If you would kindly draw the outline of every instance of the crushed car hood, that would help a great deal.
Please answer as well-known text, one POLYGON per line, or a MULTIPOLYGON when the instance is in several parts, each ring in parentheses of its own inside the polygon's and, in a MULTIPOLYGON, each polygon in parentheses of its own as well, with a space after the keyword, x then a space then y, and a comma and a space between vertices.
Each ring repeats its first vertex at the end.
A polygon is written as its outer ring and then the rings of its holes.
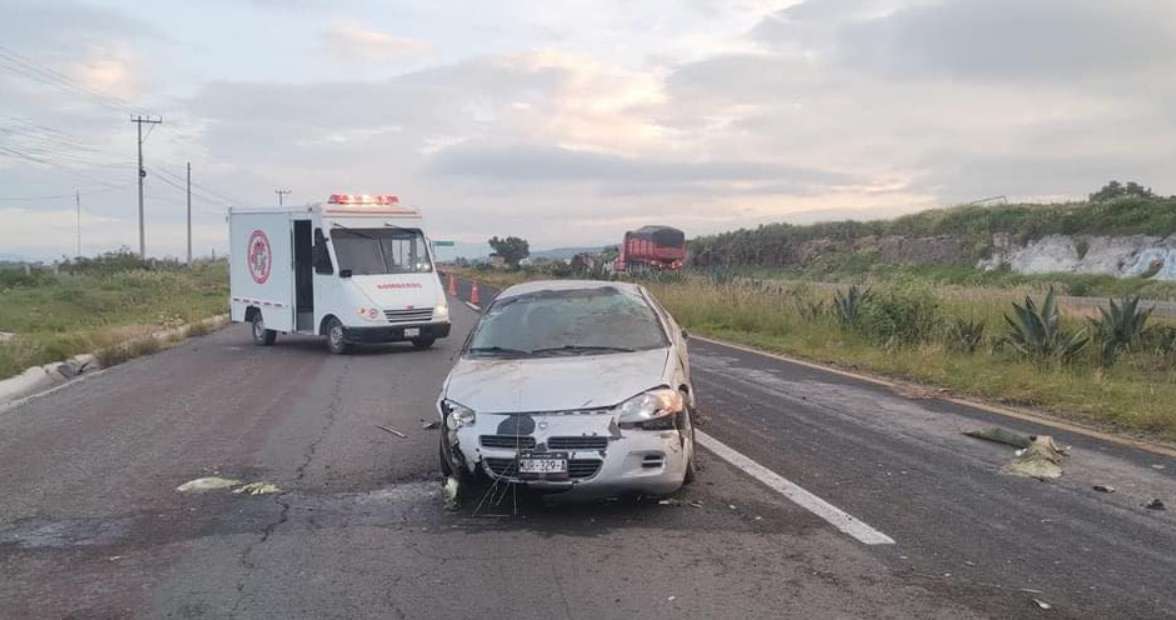
POLYGON ((668 348, 630 353, 547 357, 527 359, 461 359, 449 376, 445 397, 480 412, 496 413, 562 411, 613 406, 643 391, 663 384, 668 348))

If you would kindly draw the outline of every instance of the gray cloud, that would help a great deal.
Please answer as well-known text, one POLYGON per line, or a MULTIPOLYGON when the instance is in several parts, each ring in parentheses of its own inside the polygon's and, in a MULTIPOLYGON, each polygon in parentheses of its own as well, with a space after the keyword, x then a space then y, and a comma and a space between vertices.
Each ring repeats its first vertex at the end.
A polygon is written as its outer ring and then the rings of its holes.
POLYGON ((671 187, 675 184, 689 185, 720 182, 772 182, 771 187, 797 189, 812 186, 839 186, 854 184, 858 180, 849 175, 821 170, 793 167, 766 162, 725 160, 683 161, 654 158, 633 158, 547 146, 523 146, 503 147, 462 145, 445 149, 433 157, 429 168, 435 175, 532 182, 589 182, 620 183, 628 186, 648 184, 655 187, 671 187))
POLYGON ((894 76, 937 76, 983 79, 1007 79, 1064 80, 1088 78, 1113 79, 1121 72, 1135 72, 1171 66, 1176 52, 1176 4, 1163 0, 1130 0, 1112 3, 1101 0, 951 0, 935 3, 922 3, 885 14, 877 3, 858 0, 809 1, 768 18, 752 32, 759 41, 775 46, 789 46, 798 42, 823 51, 828 59, 843 65, 894 76), (861 17, 845 19, 856 10, 861 17))

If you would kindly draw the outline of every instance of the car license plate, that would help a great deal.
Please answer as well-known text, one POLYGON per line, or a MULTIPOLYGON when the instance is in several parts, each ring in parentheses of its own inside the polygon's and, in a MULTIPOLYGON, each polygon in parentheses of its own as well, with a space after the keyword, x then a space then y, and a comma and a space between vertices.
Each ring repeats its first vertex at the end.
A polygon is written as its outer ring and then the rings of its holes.
POLYGON ((561 474, 567 472, 567 459, 531 458, 527 458, 519 461, 519 473, 544 474, 550 474, 554 473, 561 474))
POLYGON ((408 338, 419 337, 420 333, 420 328, 404 328, 404 337, 408 338))

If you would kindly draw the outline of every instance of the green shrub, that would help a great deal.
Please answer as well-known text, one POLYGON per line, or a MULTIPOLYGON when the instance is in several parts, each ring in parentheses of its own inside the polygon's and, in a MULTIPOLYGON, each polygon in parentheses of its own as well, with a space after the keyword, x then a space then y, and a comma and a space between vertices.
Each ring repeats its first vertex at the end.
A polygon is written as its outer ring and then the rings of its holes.
POLYGON ((1083 350, 1090 341, 1084 329, 1070 332, 1063 329, 1056 303, 1054 290, 1051 286, 1040 308, 1036 304, 1031 297, 1026 297, 1024 305, 1013 304, 1014 312, 1013 316, 1006 314, 1004 318, 1010 329, 1004 341, 1021 354, 1039 364, 1047 363, 1053 361, 1070 362, 1076 354, 1083 350))
POLYGON ((932 340, 941 327, 942 320, 938 301, 929 291, 896 289, 881 295, 871 295, 863 304, 856 326, 859 332, 873 341, 886 347, 904 346, 921 344, 932 340))

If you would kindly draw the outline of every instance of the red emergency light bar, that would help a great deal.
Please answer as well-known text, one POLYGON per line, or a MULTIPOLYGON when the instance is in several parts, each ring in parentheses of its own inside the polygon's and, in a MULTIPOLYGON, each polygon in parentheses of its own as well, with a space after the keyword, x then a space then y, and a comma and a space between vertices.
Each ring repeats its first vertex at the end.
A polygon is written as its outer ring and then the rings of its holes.
POLYGON ((389 194, 376 195, 360 194, 333 194, 329 196, 328 204, 341 205, 388 205, 399 204, 399 200, 397 196, 389 194))

